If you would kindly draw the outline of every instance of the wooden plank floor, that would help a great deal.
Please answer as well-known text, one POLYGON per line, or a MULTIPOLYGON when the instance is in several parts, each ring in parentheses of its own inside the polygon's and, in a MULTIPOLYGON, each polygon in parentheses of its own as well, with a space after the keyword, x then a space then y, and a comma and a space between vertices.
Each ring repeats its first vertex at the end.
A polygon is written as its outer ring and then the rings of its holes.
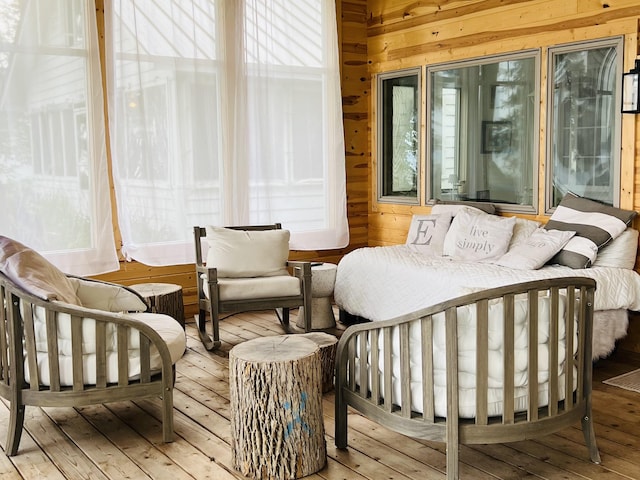
MULTIPOLYGON (((27 408, 25 427, 18 455, 10 458, 0 454, 0 479, 11 479, 214 479, 219 480, 244 478, 232 468, 230 444, 228 369, 228 351, 236 344, 259 336, 283 334, 274 315, 270 311, 232 316, 222 323, 223 348, 215 353, 206 352, 199 342, 193 324, 187 324, 188 350, 178 363, 175 396, 175 419, 176 441, 170 444, 161 443, 160 402, 156 399, 77 408, 27 408)), ((640 394, 601 384, 603 379, 640 367, 640 361, 615 354, 609 359, 595 363, 593 404, 597 438, 602 458, 602 465, 590 464, 579 425, 541 439, 508 444, 462 447, 460 454, 462 479, 640 479, 640 394)), ((392 432, 354 413, 349 416, 349 450, 336 450, 334 443, 334 396, 331 392, 324 395, 324 411, 328 458, 327 466, 309 479, 374 479, 445 479, 445 453, 443 444, 412 439, 392 432)), ((8 418, 8 407, 0 402, 0 447, 5 447, 8 418)))

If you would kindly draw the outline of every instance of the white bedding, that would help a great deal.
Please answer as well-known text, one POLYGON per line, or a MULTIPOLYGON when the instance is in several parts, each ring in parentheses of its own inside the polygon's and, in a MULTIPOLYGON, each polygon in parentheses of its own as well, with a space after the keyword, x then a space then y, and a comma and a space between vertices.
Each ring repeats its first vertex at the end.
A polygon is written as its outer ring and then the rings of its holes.
MULTIPOLYGON (((458 307, 458 319, 459 417, 472 419, 475 415, 476 401, 476 331, 477 319, 475 306, 458 307)), ((489 370, 488 375, 487 408, 489 416, 500 415, 503 409, 504 365, 503 356, 503 302, 489 304, 488 341, 489 352, 488 357, 489 370)), ((517 299, 514 308, 514 411, 525 411, 528 406, 528 303, 526 299, 517 299)), ((447 408, 446 389, 446 374, 445 327, 444 312, 433 317, 433 363, 434 373, 433 386, 436 416, 446 417, 447 408)), ((550 312, 550 297, 540 297, 538 311, 538 406, 548 405, 549 387, 549 356, 548 352, 550 312)), ((423 412, 422 373, 422 346, 419 321, 414 321, 409 324, 409 344, 411 403, 413 411, 423 412)), ((565 347, 566 337, 564 325, 567 304, 565 297, 561 295, 559 307, 560 319, 558 337, 558 389, 560 400, 564 399, 565 385, 565 347)), ((397 405, 401 404, 402 390, 400 359, 398 353, 400 349, 400 338, 398 328, 394 327, 391 334, 392 400, 397 405)), ((384 373, 384 336, 379 339, 379 370, 384 373)), ((355 359, 355 378, 359 379, 360 360, 355 359)), ((573 338, 574 354, 577 346, 577 338, 573 338)), ((368 344, 368 363, 372 362, 368 344)), ((577 372, 573 368, 574 386, 577 372)), ((381 382, 382 393, 384 397, 384 382, 381 382)), ((360 353, 357 347, 356 356, 360 353)), ((371 382, 371 371, 368 376, 371 382)))
POLYGON ((633 270, 621 268, 597 267, 577 270, 562 266, 546 266, 537 270, 517 270, 486 263, 456 262, 449 257, 431 256, 416 252, 406 245, 362 248, 345 255, 339 263, 334 293, 336 304, 347 312, 375 321, 388 319, 418 310, 467 293, 472 289, 489 288, 532 280, 557 277, 580 276, 596 279, 594 335, 594 358, 606 356, 613 350, 616 340, 626 334, 628 322, 627 316, 617 314, 599 315, 600 311, 623 310, 640 310, 640 275, 633 270))

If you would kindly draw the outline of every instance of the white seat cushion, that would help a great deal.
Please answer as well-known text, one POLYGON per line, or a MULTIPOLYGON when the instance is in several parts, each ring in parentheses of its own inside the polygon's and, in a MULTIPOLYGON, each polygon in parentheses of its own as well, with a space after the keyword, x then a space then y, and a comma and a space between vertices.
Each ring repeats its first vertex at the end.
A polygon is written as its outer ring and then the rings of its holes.
MULTIPOLYGON (((185 332, 177 321, 168 315, 148 313, 134 313, 126 315, 141 321, 150 326, 158 333, 167 345, 170 353, 172 365, 183 356, 186 346, 185 332)), ((58 347, 61 385, 68 386, 73 385, 73 376, 71 342, 71 320, 69 314, 59 314, 58 335, 58 347)), ((96 383, 96 365, 95 320, 90 318, 91 310, 83 309, 87 311, 87 316, 83 318, 83 333, 82 340, 83 362, 83 383, 88 385, 96 383)), ((36 306, 34 319, 40 384, 50 386, 49 368, 47 352, 48 347, 45 320, 46 316, 44 308, 36 306)), ((118 381, 117 329, 111 323, 107 328, 107 382, 114 383, 118 381)), ((131 330, 128 340, 129 378, 134 379, 140 376, 140 348, 139 335, 137 331, 131 330)), ((150 351, 150 366, 152 373, 160 372, 161 366, 160 357, 156 348, 152 347, 150 351)), ((30 382, 28 361, 25 358, 25 381, 30 382)))
MULTIPOLYGON (((218 278, 220 301, 237 300, 245 300, 263 298, 297 296, 301 294, 300 287, 300 280, 296 277, 288 275, 281 275, 277 276, 249 278, 218 278)), ((205 296, 208 296, 208 289, 206 283, 206 278, 203 278, 205 296)))
MULTIPOLYGON (((164 314, 139 312, 127 314, 148 325, 154 329, 166 343, 170 353, 172 364, 175 364, 184 354, 186 347, 186 339, 185 332, 179 322, 169 315, 164 314)), ((152 348, 151 353, 151 370, 160 368, 160 359, 156 349, 152 348)), ((136 343, 134 347, 139 348, 139 343, 136 343)))

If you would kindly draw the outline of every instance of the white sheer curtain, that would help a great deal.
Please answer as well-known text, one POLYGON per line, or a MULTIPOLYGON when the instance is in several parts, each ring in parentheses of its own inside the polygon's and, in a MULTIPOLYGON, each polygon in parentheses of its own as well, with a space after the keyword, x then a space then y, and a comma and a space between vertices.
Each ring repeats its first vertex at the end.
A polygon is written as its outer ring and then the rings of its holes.
POLYGON ((126 256, 152 266, 193 262, 192 225, 224 225, 280 222, 292 232, 291 249, 324 249, 345 247, 348 243, 343 132, 335 8, 334 0, 225 0, 116 0, 106 3, 109 119, 118 213, 126 256))
POLYGON ((0 4, 0 234, 14 238, 39 251, 66 272, 83 275, 102 273, 119 269, 113 234, 106 153, 104 114, 94 1, 90 0, 51 1, 47 0, 3 0, 0 4))

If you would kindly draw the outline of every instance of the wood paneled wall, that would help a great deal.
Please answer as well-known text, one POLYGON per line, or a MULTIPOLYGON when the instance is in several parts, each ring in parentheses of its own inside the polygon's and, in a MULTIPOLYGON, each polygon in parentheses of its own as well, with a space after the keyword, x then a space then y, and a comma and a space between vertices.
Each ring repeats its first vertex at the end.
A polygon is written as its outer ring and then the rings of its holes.
MULTIPOLYGON (((541 49, 541 74, 544 85, 547 74, 547 53, 545 47, 567 43, 617 36, 624 36, 624 72, 632 68, 639 53, 638 38, 640 15, 640 3, 636 0, 515 0, 506 2, 502 0, 437 0, 426 2, 418 2, 407 0, 368 0, 369 11, 367 29, 368 42, 367 49, 372 79, 372 92, 371 99, 375 99, 375 74, 414 67, 532 49, 541 49)), ((382 245, 404 243, 412 213, 426 213, 430 210, 422 199, 422 206, 395 205, 377 202, 377 186, 376 151, 372 147, 371 198, 371 210, 369 218, 369 245, 382 245)), ((622 115, 621 207, 639 210, 640 206, 640 184, 637 174, 639 143, 637 115, 622 115)), ((546 94, 541 92, 540 115, 539 181, 540 189, 544 188, 545 176, 546 94)), ((372 145, 375 145, 375 104, 372 100, 371 115, 372 145)), ((544 192, 540 190, 538 212, 544 212, 544 192)), ((544 222, 549 218, 542 215, 525 217, 544 222)), ((424 173, 424 151, 421 168, 424 173)))
MULTIPOLYGON (((375 74, 419 66, 537 48, 541 49, 541 72, 543 85, 547 76, 547 59, 545 47, 567 43, 617 36, 624 36, 624 72, 629 70, 640 53, 638 38, 640 18, 640 2, 635 0, 439 0, 420 2, 408 0, 369 0, 367 26, 368 45, 367 50, 372 77, 371 116, 372 145, 375 145, 375 74)), ((404 243, 412 213, 427 213, 431 208, 424 206, 407 206, 378 203, 376 188, 376 151, 372 146, 372 166, 370 188, 369 244, 373 246, 404 243)), ((622 115, 620 205, 624 208, 640 210, 640 124, 636 115, 622 115)), ((544 189, 545 173, 546 98, 541 91, 540 118, 539 188, 544 189)), ((631 321, 628 335, 620 344, 619 349, 640 352, 640 318, 634 316, 631 321)), ((538 211, 544 212, 544 192, 540 191, 538 211)), ((548 218, 543 215, 525 217, 545 222, 548 218)), ((635 228, 640 228, 640 219, 636 219, 635 228)), ((640 271, 640 260, 635 267, 640 271)))
MULTIPOLYGON (((350 244, 346 249, 321 251, 291 251, 291 259, 321 261, 336 263, 348 251, 368 244, 369 185, 370 181, 369 97, 370 83, 367 53, 367 0, 336 0, 339 44, 340 49, 346 158, 347 208, 349 220, 350 244)), ((119 271, 101 275, 96 278, 128 285, 147 282, 162 282, 180 284, 183 288, 185 314, 192 317, 197 311, 197 295, 194 264, 162 267, 151 267, 135 262, 121 261, 119 271)), ((104 67, 104 0, 96 0, 96 8, 102 63, 104 67)), ((117 244, 121 246, 121 238, 117 222, 114 195, 112 195, 114 234, 117 244)), ((111 155, 108 149, 108 160, 111 165, 111 155)), ((113 193, 113 182, 110 178, 111 188, 113 193)))

